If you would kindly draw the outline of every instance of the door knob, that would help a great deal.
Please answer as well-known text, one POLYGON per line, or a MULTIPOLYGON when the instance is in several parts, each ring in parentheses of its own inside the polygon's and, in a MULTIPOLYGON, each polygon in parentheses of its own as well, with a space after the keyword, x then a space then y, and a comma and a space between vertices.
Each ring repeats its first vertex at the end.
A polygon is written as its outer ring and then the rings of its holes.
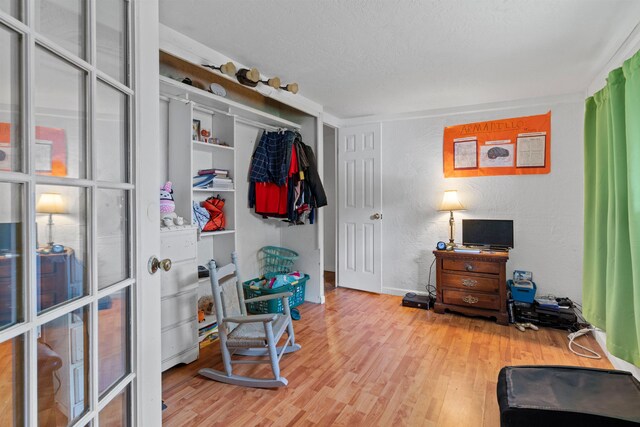
POLYGON ((160 261, 157 257, 153 256, 148 260, 148 270, 151 274, 155 274, 160 267, 165 271, 169 271, 172 266, 172 261, 168 258, 160 261))
POLYGON ((375 213, 374 215, 373 213, 372 219, 378 220, 382 218, 382 214, 380 213, 375 213))

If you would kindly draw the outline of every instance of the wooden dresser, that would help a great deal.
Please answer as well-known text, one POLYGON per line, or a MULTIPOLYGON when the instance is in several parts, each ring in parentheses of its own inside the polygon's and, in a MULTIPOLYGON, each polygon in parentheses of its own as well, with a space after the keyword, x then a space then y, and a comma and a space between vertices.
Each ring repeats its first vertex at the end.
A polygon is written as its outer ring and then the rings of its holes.
POLYGON ((506 306, 506 263, 508 259, 508 252, 487 252, 475 254, 436 250, 434 253, 437 265, 436 274, 436 301, 434 309, 437 313, 443 313, 448 310, 470 315, 494 317, 499 324, 508 325, 508 316, 506 306))

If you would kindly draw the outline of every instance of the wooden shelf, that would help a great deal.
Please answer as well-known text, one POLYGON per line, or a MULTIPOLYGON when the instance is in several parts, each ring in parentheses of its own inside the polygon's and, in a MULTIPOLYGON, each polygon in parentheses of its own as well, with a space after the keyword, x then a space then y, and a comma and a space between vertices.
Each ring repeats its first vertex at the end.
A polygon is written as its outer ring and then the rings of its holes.
POLYGON ((160 76, 160 91, 162 94, 187 99, 225 114, 234 116, 238 115, 243 118, 255 121, 270 126, 300 129, 300 125, 285 119, 264 112, 237 102, 194 87, 175 80, 165 76, 160 76))
POLYGON ((235 230, 223 230, 221 231, 205 232, 201 232, 201 237, 211 237, 220 235, 231 234, 235 233, 235 230))
POLYGON ((204 192, 208 193, 217 192, 235 192, 235 189, 214 188, 213 188, 193 188, 193 191, 196 192, 204 192))
POLYGON ((223 145, 206 143, 199 141, 192 140, 192 145, 193 143, 194 148, 203 149, 224 150, 228 150, 233 151, 235 147, 229 146, 225 146, 223 145))

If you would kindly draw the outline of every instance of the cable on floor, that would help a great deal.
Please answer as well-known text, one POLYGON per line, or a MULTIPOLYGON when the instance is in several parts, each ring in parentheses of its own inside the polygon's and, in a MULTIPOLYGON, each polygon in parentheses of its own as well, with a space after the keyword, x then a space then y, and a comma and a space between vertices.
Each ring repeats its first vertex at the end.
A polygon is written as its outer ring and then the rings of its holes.
POLYGON ((584 328, 572 333, 567 336, 569 340, 568 346, 570 351, 575 354, 582 357, 593 359, 601 359, 601 355, 595 351, 584 346, 574 341, 581 336, 586 335, 590 332, 595 332, 595 329, 589 328, 584 328), (578 351, 574 350, 573 346, 575 346, 589 353, 582 353, 578 351))

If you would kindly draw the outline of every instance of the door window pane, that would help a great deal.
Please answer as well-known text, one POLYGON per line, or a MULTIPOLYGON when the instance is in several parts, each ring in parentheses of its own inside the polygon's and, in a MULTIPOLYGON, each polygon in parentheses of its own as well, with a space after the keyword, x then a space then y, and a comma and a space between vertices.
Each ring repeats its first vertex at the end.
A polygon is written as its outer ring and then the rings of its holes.
POLYGON ((0 24, 0 170, 11 171, 21 171, 21 144, 22 140, 21 127, 21 89, 20 85, 21 75, 21 35, 0 24))
POLYGON ((36 217, 39 248, 37 252, 37 274, 38 312, 45 310, 86 294, 87 272, 87 239, 86 192, 85 188, 58 186, 38 185, 36 189, 36 217))
POLYGON ((88 325, 89 311, 88 307, 83 307, 47 323, 42 326, 38 340, 38 369, 37 373, 38 389, 38 410, 40 426, 67 426, 83 414, 88 407, 89 379, 89 338, 88 325))
POLYGON ((10 340, 0 343, 0 426, 23 426, 24 424, 24 366, 24 338, 20 336, 10 340))
POLYGON ((24 256, 22 222, 22 185, 18 184, 0 183, 0 330, 23 320, 23 270, 24 256))
POLYGON ((122 392, 114 397, 112 401, 107 404, 99 414, 99 425, 102 427, 126 427, 131 425, 129 421, 130 418, 129 413, 129 398, 130 394, 129 390, 130 386, 127 386, 122 392))
POLYGON ((36 173, 44 175, 64 176, 79 178, 85 178, 86 126, 86 73, 42 48, 36 50, 35 86, 36 139, 34 160, 36 173))
POLYGON ((35 26, 37 31, 70 52, 79 57, 84 59, 86 55, 86 6, 89 2, 85 0, 35 0, 35 26))
POLYGON ((98 221, 97 226, 98 285, 100 289, 129 278, 129 259, 130 255, 128 233, 128 192, 121 190, 98 189, 96 195, 98 221))
POLYGON ((128 119, 127 96, 123 93, 102 82, 98 81, 97 88, 96 111, 96 138, 95 147, 97 162, 96 179, 106 181, 127 182, 128 145, 128 119))
POLYGON ((98 364, 99 374, 98 385, 100 394, 107 390, 130 372, 129 361, 129 296, 129 288, 125 288, 99 300, 98 305, 98 325, 99 329, 98 344, 99 360, 98 364))
POLYGON ((19 19, 21 18, 21 0, 0 0, 0 10, 7 13, 13 17, 19 19))
POLYGON ((123 0, 101 0, 96 3, 97 12, 96 14, 97 26, 96 30, 97 46, 97 67, 99 69, 122 83, 127 84, 127 39, 126 35, 127 19, 127 1, 123 0))

